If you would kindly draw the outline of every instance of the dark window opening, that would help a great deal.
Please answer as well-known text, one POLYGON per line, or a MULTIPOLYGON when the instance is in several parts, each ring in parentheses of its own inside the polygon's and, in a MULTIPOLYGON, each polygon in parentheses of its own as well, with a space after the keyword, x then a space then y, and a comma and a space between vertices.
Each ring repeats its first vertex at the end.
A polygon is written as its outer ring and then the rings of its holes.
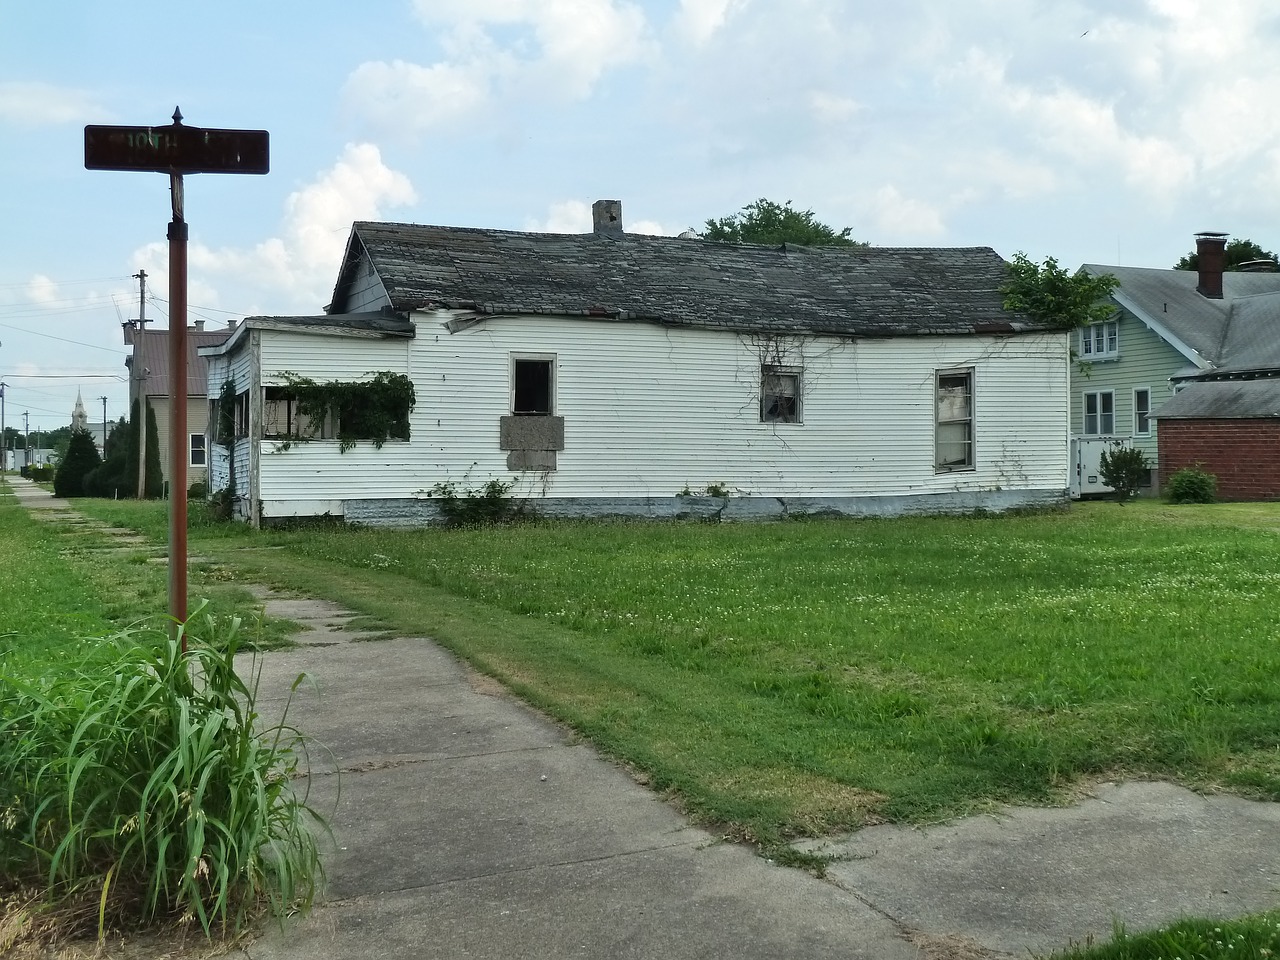
POLYGON ((513 364, 513 415, 551 415, 553 411, 553 361, 545 359, 514 359, 513 364))

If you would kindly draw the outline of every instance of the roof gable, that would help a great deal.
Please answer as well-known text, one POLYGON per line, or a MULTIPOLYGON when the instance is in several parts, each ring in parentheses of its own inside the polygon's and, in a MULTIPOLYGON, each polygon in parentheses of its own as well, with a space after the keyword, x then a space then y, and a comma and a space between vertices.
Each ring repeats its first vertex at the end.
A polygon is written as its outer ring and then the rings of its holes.
POLYGON ((1112 297, 1203 370, 1219 371, 1251 365, 1280 366, 1280 336, 1272 337, 1272 333, 1280 333, 1280 273, 1256 273, 1229 271, 1223 274, 1223 299, 1207 298, 1197 292, 1198 276, 1197 271, 1084 264, 1081 269, 1095 275, 1110 273, 1121 282, 1112 297))
POLYGON ((355 223, 330 309, 345 307, 361 261, 368 260, 397 312, 443 307, 474 310, 485 313, 582 315, 736 331, 874 336, 1008 332, 1049 329, 1048 325, 1003 308, 999 287, 1007 281, 1006 262, 991 248, 865 248, 729 245, 696 240, 628 234, 616 238, 366 222, 355 223))

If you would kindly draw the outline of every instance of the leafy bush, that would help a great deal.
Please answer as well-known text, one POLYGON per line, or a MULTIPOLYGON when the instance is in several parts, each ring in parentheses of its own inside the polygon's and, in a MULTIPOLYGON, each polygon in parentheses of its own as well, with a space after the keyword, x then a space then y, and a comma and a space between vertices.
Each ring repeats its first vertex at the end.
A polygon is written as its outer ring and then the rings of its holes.
POLYGON ((130 630, 87 646, 79 659, 35 678, 16 676, 8 663, 0 667, 0 877, 42 889, 50 905, 73 908, 91 901, 101 929, 105 919, 144 921, 177 912, 195 917, 208 935, 215 925, 238 929, 265 899, 276 911, 310 906, 321 872, 311 824, 322 822, 289 785, 306 758, 300 735, 285 722, 261 732, 255 707, 257 679, 248 684, 234 671, 237 620, 220 632, 211 618, 205 617, 208 640, 189 636, 189 651, 182 653, 180 640, 158 632, 130 630))
POLYGON ((508 495, 514 486, 514 481, 491 479, 479 488, 461 487, 453 482, 445 481, 435 484, 428 492, 431 497, 436 499, 441 517, 448 526, 478 526, 509 522, 526 515, 525 505, 511 500, 508 495))
POLYGON ((49 464, 32 464, 21 468, 20 473, 26 478, 36 482, 50 482, 54 480, 56 468, 49 464))
POLYGON ((1132 497, 1145 482, 1150 465, 1145 454, 1140 450, 1117 443, 1108 450, 1103 452, 1100 459, 1099 474, 1103 482, 1114 489, 1116 499, 1122 502, 1132 497))
POLYGON ((1165 487, 1165 495, 1172 503, 1212 503, 1216 498, 1216 476, 1203 470, 1198 466, 1180 469, 1169 478, 1165 487))
POLYGON ((197 480, 191 484, 188 490, 188 498, 194 500, 203 500, 207 498, 208 494, 208 485, 206 481, 202 480, 197 480))

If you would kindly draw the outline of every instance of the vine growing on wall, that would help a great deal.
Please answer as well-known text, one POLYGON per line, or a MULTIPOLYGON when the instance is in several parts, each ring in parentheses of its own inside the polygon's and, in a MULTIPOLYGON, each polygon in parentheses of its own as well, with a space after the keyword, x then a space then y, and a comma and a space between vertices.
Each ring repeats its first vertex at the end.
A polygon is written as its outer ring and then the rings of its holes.
POLYGON ((228 378, 222 385, 218 398, 217 418, 214 424, 214 443, 224 448, 227 452, 227 485, 213 495, 211 502, 214 515, 221 519, 230 519, 236 497, 235 459, 234 452, 236 428, 236 401, 237 395, 234 382, 228 378))
POLYGON ((410 435, 409 415, 417 401, 412 381, 406 375, 385 371, 368 374, 369 380, 320 382, 288 371, 279 374, 296 401, 299 417, 310 424, 309 432, 298 431, 293 438, 299 440, 313 439, 326 423, 335 423, 340 452, 348 451, 358 440, 370 440, 379 450, 388 439, 408 440, 410 435))

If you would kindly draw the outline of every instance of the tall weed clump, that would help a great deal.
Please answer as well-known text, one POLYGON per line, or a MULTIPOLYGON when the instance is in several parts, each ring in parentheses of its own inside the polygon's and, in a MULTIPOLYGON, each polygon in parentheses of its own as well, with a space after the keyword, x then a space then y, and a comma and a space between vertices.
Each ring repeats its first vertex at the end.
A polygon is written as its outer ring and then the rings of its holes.
POLYGON ((206 934, 238 929, 265 904, 277 912, 310 906, 322 875, 313 827, 324 824, 291 785, 306 763, 305 744, 286 719, 263 731, 255 705, 260 668, 247 684, 234 669, 237 620, 221 633, 207 616, 208 638, 188 637, 188 647, 159 631, 129 630, 89 645, 79 659, 33 678, 0 667, 0 877, 42 890, 49 904, 92 906, 101 935, 105 922, 146 922, 173 915, 197 920, 206 934))

